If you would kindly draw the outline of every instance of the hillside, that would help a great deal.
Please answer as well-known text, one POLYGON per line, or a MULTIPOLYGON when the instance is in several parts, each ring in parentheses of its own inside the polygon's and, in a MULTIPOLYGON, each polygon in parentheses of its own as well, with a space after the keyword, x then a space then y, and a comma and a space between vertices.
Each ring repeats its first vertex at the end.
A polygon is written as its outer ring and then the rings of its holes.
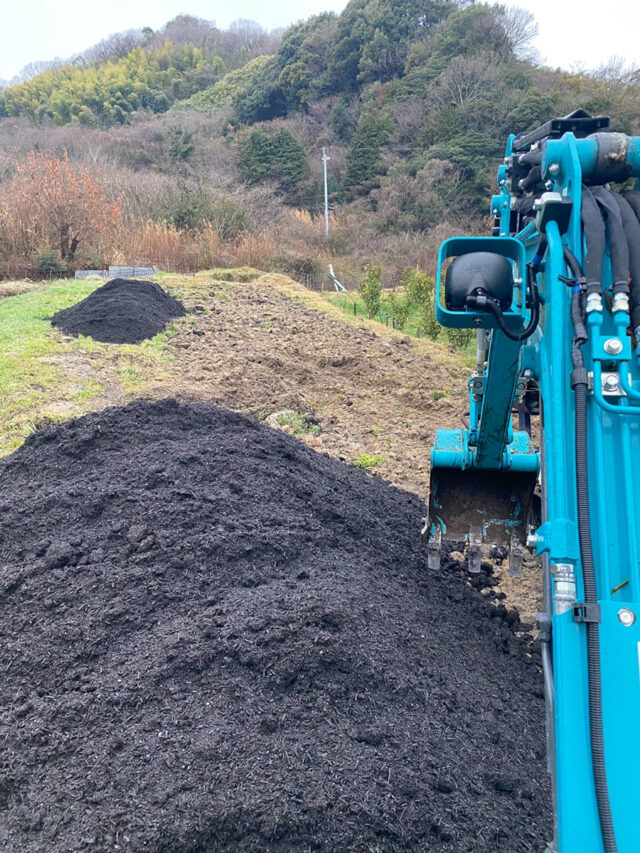
MULTIPOLYGON (((594 113, 610 113, 614 127, 632 134, 640 129, 639 75, 614 63, 593 73, 569 73, 538 66, 529 48, 536 21, 525 10, 433 0, 351 0, 341 15, 321 14, 295 25, 280 36, 245 22, 225 33, 208 22, 182 16, 155 33, 143 32, 90 51, 72 64, 52 68, 0 91, 0 260, 3 275, 59 274, 80 266, 100 267, 111 262, 144 262, 181 270, 244 264, 300 276, 324 274, 330 261, 345 279, 356 280, 366 264, 379 264, 391 278, 409 265, 431 272, 438 242, 453 232, 485 230, 487 204, 507 135, 524 131, 580 106, 594 113), (100 189, 106 202, 118 205, 118 216, 104 229, 83 229, 59 214, 59 200, 30 206, 24 176, 33 149, 42 159, 34 186, 50 173, 100 189), (322 147, 328 152, 328 188, 332 212, 329 239, 324 237, 322 147)), ((74 196, 65 185, 58 188, 73 209, 74 196)), ((96 212, 85 206, 85 220, 96 212)))

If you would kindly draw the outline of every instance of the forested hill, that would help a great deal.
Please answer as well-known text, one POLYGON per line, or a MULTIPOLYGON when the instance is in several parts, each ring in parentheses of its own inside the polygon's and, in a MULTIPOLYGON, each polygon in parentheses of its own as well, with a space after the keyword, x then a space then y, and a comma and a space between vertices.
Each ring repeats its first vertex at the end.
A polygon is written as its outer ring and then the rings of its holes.
MULTIPOLYGON (((608 68, 599 75, 571 74, 538 67, 528 54, 535 21, 523 10, 444 0, 351 0, 341 15, 321 14, 293 26, 281 37, 267 34, 252 22, 241 22, 226 33, 209 22, 182 16, 157 33, 148 30, 116 36, 73 64, 51 67, 31 79, 0 91, 0 116, 26 116, 33 120, 101 127, 140 121, 145 115, 165 112, 173 105, 205 111, 226 110, 232 129, 308 113, 314 105, 332 99, 329 123, 334 140, 347 148, 345 168, 334 191, 371 190, 379 183, 379 176, 394 170, 398 161, 408 162, 413 176, 435 161, 428 169, 429 184, 452 184, 452 176, 465 180, 464 205, 481 206, 487 195, 486 163, 500 155, 507 133, 521 131, 580 105, 593 112, 609 112, 620 130, 631 131, 640 110, 637 75, 627 79, 608 68)), ((268 164, 262 163, 262 177, 270 175, 268 164)))
POLYGON ((239 20, 227 31, 220 30, 211 22, 181 15, 155 33, 149 28, 114 35, 69 62, 33 63, 25 69, 26 80, 0 90, 0 117, 25 116, 37 122, 51 120, 57 124, 75 124, 105 128, 117 124, 126 124, 146 113, 164 113, 174 103, 210 86, 230 71, 241 67, 254 57, 278 48, 280 34, 269 34, 254 22, 239 20))
MULTIPOLYGON (((266 248, 259 254, 275 269, 317 271, 338 258, 355 270, 374 260, 397 268, 406 263, 426 265, 433 252, 424 237, 432 233, 434 245, 447 230, 482 229, 496 170, 508 134, 526 131, 551 118, 581 107, 595 114, 610 114, 613 128, 629 133, 640 133, 640 74, 615 61, 596 71, 573 73, 541 66, 530 48, 536 22, 528 11, 460 0, 350 0, 342 14, 324 13, 298 23, 282 33, 268 33, 255 23, 240 21, 224 32, 212 23, 182 15, 157 32, 146 30, 115 36, 68 64, 56 64, 0 90, 0 196, 4 182, 9 200, 16 171, 32 149, 91 168, 101 163, 112 198, 122 198, 124 216, 131 221, 152 223, 158 243, 177 245, 210 227, 225 246, 242 235, 259 235, 266 248), (322 148, 329 154, 329 197, 335 213, 329 242, 314 230, 323 202, 322 148), (158 237, 159 222, 177 231, 158 237)), ((34 249, 25 246, 21 256, 32 258, 34 249)), ((160 256, 160 250, 147 250, 146 257, 160 256)))

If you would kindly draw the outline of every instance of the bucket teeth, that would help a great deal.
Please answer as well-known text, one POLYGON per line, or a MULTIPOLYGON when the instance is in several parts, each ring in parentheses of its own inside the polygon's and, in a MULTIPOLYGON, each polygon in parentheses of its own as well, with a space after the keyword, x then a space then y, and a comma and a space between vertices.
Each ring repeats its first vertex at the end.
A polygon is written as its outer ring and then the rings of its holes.
POLYGON ((427 547, 427 560, 429 569, 437 571, 440 566, 442 542, 442 532, 439 528, 429 540, 427 547))
POLYGON ((509 559, 509 575, 516 577, 520 577, 522 574, 523 559, 524 549, 522 543, 513 535, 510 542, 509 559))
POLYGON ((481 569, 482 555, 482 529, 478 526, 472 526, 469 531, 468 558, 468 571, 475 574, 480 573, 481 569))

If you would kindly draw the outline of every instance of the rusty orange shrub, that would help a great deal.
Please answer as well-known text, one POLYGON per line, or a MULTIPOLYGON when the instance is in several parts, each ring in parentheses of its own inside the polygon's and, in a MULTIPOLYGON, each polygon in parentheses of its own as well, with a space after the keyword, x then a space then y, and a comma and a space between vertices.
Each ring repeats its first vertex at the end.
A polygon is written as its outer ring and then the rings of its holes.
POLYGON ((37 257, 45 252, 58 251, 62 263, 72 267, 82 262, 105 263, 118 242, 122 223, 122 198, 115 200, 109 198, 105 182, 85 168, 72 164, 65 153, 62 158, 46 157, 42 154, 31 152, 25 161, 19 163, 13 178, 0 186, 0 250, 6 266, 21 264, 26 268, 31 264, 37 267, 37 257))

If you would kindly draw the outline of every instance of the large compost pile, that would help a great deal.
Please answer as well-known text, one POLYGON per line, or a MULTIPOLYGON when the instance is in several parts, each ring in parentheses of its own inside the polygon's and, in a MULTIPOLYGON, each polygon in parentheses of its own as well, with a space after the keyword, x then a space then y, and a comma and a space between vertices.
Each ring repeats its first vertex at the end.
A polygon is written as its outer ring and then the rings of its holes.
POLYGON ((116 278, 94 291, 85 299, 68 308, 58 312, 51 318, 52 324, 68 334, 89 336, 101 342, 116 343, 138 343, 161 332, 173 318, 185 315, 186 311, 182 303, 170 295, 155 282, 116 278))
POLYGON ((0 464, 0 598, 3 610, 0 625, 0 850, 24 853, 85 851, 297 851, 446 851, 482 853, 539 851, 551 828, 544 760, 543 691, 537 664, 515 632, 518 616, 486 598, 492 578, 485 572, 474 589, 454 562, 429 573, 417 530, 424 507, 416 497, 304 446, 295 439, 223 409, 165 401, 108 410, 40 431, 0 464))

